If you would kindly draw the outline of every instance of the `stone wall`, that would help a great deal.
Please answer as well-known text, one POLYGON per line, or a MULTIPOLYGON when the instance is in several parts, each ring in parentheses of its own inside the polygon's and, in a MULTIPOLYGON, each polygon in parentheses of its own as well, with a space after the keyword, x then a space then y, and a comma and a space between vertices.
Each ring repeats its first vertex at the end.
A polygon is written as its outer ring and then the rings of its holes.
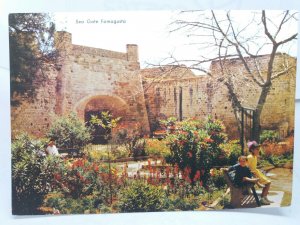
POLYGON ((51 71, 48 73, 49 80, 45 83, 37 91, 37 98, 30 103, 23 101, 21 106, 12 108, 12 127, 13 135, 21 131, 27 131, 37 136, 43 136, 51 124, 55 115, 67 115, 75 111, 81 120, 85 120, 85 114, 89 111, 106 110, 111 111, 113 115, 122 117, 121 122, 129 126, 138 122, 147 131, 149 131, 149 126, 147 113, 145 103, 137 52, 138 50, 136 45, 127 45, 127 52, 123 53, 75 45, 71 43, 71 34, 64 32, 58 32, 56 35, 56 46, 60 51, 59 69, 51 71))
POLYGON ((34 135, 39 137, 43 136, 50 126, 55 116, 56 104, 55 98, 56 94, 56 85, 57 71, 52 69, 49 71, 44 71, 48 76, 48 80, 44 82, 37 91, 35 100, 30 100, 25 97, 17 97, 21 104, 16 107, 11 107, 11 128, 13 137, 18 134, 22 132, 26 132, 34 135))
MULTIPOLYGON (((196 76, 189 69, 182 67, 166 67, 159 69, 155 68, 141 70, 145 92, 146 105, 149 117, 150 126, 152 131, 156 128, 159 120, 172 116, 181 119, 192 117, 203 119, 210 115, 223 121, 227 128, 227 132, 231 138, 239 138, 236 116, 240 116, 240 113, 235 114, 233 110, 232 103, 227 87, 224 84, 225 78, 221 71, 220 66, 218 62, 213 62, 211 66, 211 76, 206 75, 196 76)), ((278 54, 275 59, 274 75, 278 71, 282 70, 281 66, 284 59, 292 67, 289 72, 272 80, 272 86, 267 98, 262 112, 261 121, 262 129, 268 129, 279 130, 281 136, 285 136, 294 130, 294 119, 295 77, 296 59, 287 55, 278 54)), ((226 64, 227 72, 236 75, 232 77, 233 88, 241 105, 246 108, 255 109, 257 105, 261 89, 253 80, 251 76, 247 73, 242 63, 239 59, 231 59, 224 62, 226 64)), ((268 56, 260 56, 256 63, 251 59, 245 58, 253 71, 259 67, 263 79, 266 79, 266 73, 268 56)), ((250 119, 246 120, 250 125, 250 119)))
MULTIPOLYGON (((13 136, 19 132, 26 131, 39 137, 43 136, 52 123, 55 116, 67 115, 72 112, 76 112, 80 119, 84 121, 87 113, 97 111, 111 111, 113 115, 122 117, 122 122, 128 126, 138 123, 147 131, 157 129, 159 120, 172 116, 180 119, 184 119, 192 117, 204 119, 209 115, 224 121, 231 138, 238 138, 238 132, 236 119, 228 90, 224 83, 225 78, 221 71, 219 63, 214 61, 211 65, 211 75, 203 75, 197 76, 189 69, 184 66, 168 66, 157 68, 140 69, 138 58, 138 45, 127 45, 127 52, 125 53, 76 45, 72 44, 71 34, 64 32, 56 32, 56 47, 59 51, 60 55, 58 63, 54 67, 50 65, 48 71, 43 71, 48 77, 37 90, 36 98, 30 101, 24 97, 20 99, 22 104, 16 107, 12 107, 11 113, 12 117, 12 132, 13 136)), ((281 135, 285 136, 294 129, 294 108, 296 59, 284 54, 277 54, 275 63, 274 73, 280 70, 283 61, 288 62, 292 69, 287 73, 274 80, 262 112, 261 123, 263 129, 278 129, 281 135)), ((229 59, 225 61, 228 73, 235 74, 232 78, 234 89, 242 106, 249 108, 256 108, 261 89, 253 80, 245 69, 241 61, 237 59, 229 59)), ((256 62, 249 58, 244 59, 250 64, 251 69, 260 68, 262 79, 266 77, 267 60, 268 56, 260 56, 256 62)))
MULTIPOLYGON (((275 74, 282 70, 283 61, 291 67, 288 73, 286 73, 272 80, 272 86, 269 92, 265 103, 263 109, 261 117, 261 129, 267 129, 278 130, 283 137, 294 130, 294 114, 295 106, 294 101, 295 97, 296 59, 285 54, 278 53, 275 58, 273 72, 275 74)), ((228 73, 237 75, 233 77, 234 91, 237 95, 241 105, 247 108, 255 109, 262 89, 254 82, 252 78, 247 72, 241 61, 237 59, 232 59, 225 62, 227 63, 228 73)), ((222 74, 218 62, 211 64, 211 70, 213 77, 213 83, 217 86, 212 93, 224 93, 222 94, 217 94, 212 102, 214 114, 219 114, 221 119, 226 120, 229 127, 234 127, 233 119, 231 110, 225 110, 225 106, 229 109, 233 108, 226 106, 231 104, 229 97, 223 98, 219 95, 228 96, 227 88, 223 85, 223 87, 219 84, 218 79, 225 75, 222 74)), ((260 69, 262 79, 266 80, 266 75, 268 55, 264 55, 259 57, 255 64, 254 59, 246 58, 247 63, 249 64, 252 71, 256 71, 256 67, 260 69)), ((254 73, 256 78, 259 80, 259 75, 254 73)))
POLYGON ((179 119, 184 119, 192 117, 198 118, 202 118, 208 115, 208 108, 209 104, 207 92, 207 87, 209 79, 206 75, 199 77, 195 76, 189 69, 177 67, 164 67, 165 70, 157 69, 145 69, 141 71, 145 93, 146 104, 151 130, 155 130, 158 126, 159 120, 168 118, 169 117, 175 117, 179 119))

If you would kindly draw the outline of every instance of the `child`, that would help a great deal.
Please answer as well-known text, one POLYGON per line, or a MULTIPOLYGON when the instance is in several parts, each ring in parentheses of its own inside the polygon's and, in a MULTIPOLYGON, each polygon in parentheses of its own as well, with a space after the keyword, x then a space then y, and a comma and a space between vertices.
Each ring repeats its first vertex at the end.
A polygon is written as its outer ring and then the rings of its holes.
POLYGON ((250 170, 247 165, 247 157, 245 156, 240 156, 238 159, 238 164, 235 165, 228 168, 228 172, 235 170, 236 172, 235 171, 234 183, 239 187, 244 187, 248 188, 250 184, 256 183, 257 184, 260 186, 259 182, 258 184, 259 179, 257 178, 253 178, 250 170))
POLYGON ((258 178, 260 183, 264 185, 261 196, 261 204, 266 205, 270 205, 268 204, 273 203, 273 201, 270 201, 267 197, 268 192, 270 188, 271 182, 261 171, 257 169, 257 157, 259 154, 259 146, 256 141, 251 141, 247 143, 249 150, 250 154, 247 156, 249 168, 256 178, 258 178))

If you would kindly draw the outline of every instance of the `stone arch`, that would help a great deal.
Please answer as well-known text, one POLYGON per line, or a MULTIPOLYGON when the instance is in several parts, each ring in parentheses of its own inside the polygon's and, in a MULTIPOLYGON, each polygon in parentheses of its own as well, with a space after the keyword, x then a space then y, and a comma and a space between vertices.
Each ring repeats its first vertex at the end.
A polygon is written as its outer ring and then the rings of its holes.
POLYGON ((107 95, 90 95, 92 96, 87 96, 83 98, 75 105, 74 110, 82 121, 84 121, 85 116, 85 112, 88 110, 92 111, 93 110, 108 110, 114 113, 114 116, 119 116, 126 117, 126 115, 128 111, 128 105, 125 100, 117 96, 107 95))
MULTIPOLYGON (((121 98, 117 96, 103 95, 97 95, 93 96, 89 96, 81 100, 77 105, 75 109, 80 119, 88 123, 92 115, 96 115, 101 118, 101 112, 106 111, 110 112, 114 117, 121 117, 120 123, 126 124, 128 119, 128 106, 126 102, 121 98)), ((104 134, 109 134, 106 132, 110 133, 114 131, 110 130, 104 129, 96 125, 95 129, 96 129, 94 134, 93 143, 97 144, 102 143, 107 143, 104 134)))

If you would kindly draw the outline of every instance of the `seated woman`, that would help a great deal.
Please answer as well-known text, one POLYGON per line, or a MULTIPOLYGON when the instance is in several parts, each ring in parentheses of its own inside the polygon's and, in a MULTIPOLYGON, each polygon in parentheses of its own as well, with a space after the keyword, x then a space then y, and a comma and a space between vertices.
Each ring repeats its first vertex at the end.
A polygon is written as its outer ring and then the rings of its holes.
POLYGON ((255 177, 259 179, 259 183, 263 184, 264 186, 261 196, 261 204, 265 205, 269 205, 269 204, 274 202, 272 201, 271 201, 267 198, 268 192, 270 188, 271 182, 258 168, 257 170, 257 157, 259 154, 259 146, 256 141, 251 141, 247 143, 249 150, 250 154, 247 157, 248 161, 248 165, 251 171, 255 177))

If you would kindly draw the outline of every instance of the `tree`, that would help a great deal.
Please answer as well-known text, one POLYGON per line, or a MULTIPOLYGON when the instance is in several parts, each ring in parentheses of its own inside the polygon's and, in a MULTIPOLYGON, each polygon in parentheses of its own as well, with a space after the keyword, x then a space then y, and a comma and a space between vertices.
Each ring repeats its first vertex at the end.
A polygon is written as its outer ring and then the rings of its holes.
POLYGON ((169 64, 177 64, 179 67, 183 63, 189 64, 190 69, 199 70, 211 75, 206 63, 213 63, 217 64, 221 72, 220 76, 216 78, 216 83, 223 84, 227 87, 230 97, 235 115, 239 125, 239 129, 241 129, 241 120, 239 113, 243 106, 241 96, 236 92, 235 81, 241 79, 261 90, 259 95, 257 104, 254 113, 254 139, 258 141, 260 133, 260 118, 265 102, 274 80, 290 72, 295 74, 293 70, 295 67, 295 59, 291 59, 287 54, 281 54, 280 51, 286 51, 287 47, 292 47, 297 37, 298 33, 288 28, 293 27, 297 28, 297 18, 298 14, 296 12, 284 11, 268 16, 265 10, 259 12, 256 11, 249 15, 247 22, 239 21, 248 16, 244 11, 242 16, 236 12, 227 11, 223 13, 212 11, 185 11, 180 14, 184 15, 184 19, 178 19, 171 24, 176 27, 170 32, 177 32, 181 31, 191 39, 191 45, 199 46, 199 52, 207 53, 196 59, 191 59, 179 60, 171 55, 172 62, 169 64), (244 68, 242 73, 229 69, 230 59, 237 58, 241 61, 244 68), (281 56, 280 66, 276 66, 281 56), (265 55, 262 62, 262 54, 265 55))
POLYGON ((84 123, 85 122, 80 121, 78 117, 77 117, 75 113, 71 113, 70 115, 66 116, 57 117, 56 119, 51 126, 47 134, 47 137, 55 139, 57 144, 59 148, 65 149, 72 148, 76 148, 80 149, 84 147, 85 145, 91 141, 92 137, 91 132, 92 134, 92 130, 90 127, 86 127, 84 123))
POLYGON ((55 26, 51 18, 48 14, 30 13, 9 14, 9 36, 11 83, 11 103, 12 105, 20 103, 19 102, 16 97, 23 96, 31 100, 35 95, 35 91, 38 86, 42 84, 42 81, 46 79, 45 71, 54 66, 57 59, 57 53, 54 47, 54 38, 55 26))
POLYGON ((38 207, 41 205, 45 195, 53 190, 54 175, 53 175, 61 161, 60 157, 44 157, 44 149, 45 141, 33 139, 26 134, 22 134, 15 139, 12 144, 12 211, 14 215, 23 215, 38 214, 38 207))

